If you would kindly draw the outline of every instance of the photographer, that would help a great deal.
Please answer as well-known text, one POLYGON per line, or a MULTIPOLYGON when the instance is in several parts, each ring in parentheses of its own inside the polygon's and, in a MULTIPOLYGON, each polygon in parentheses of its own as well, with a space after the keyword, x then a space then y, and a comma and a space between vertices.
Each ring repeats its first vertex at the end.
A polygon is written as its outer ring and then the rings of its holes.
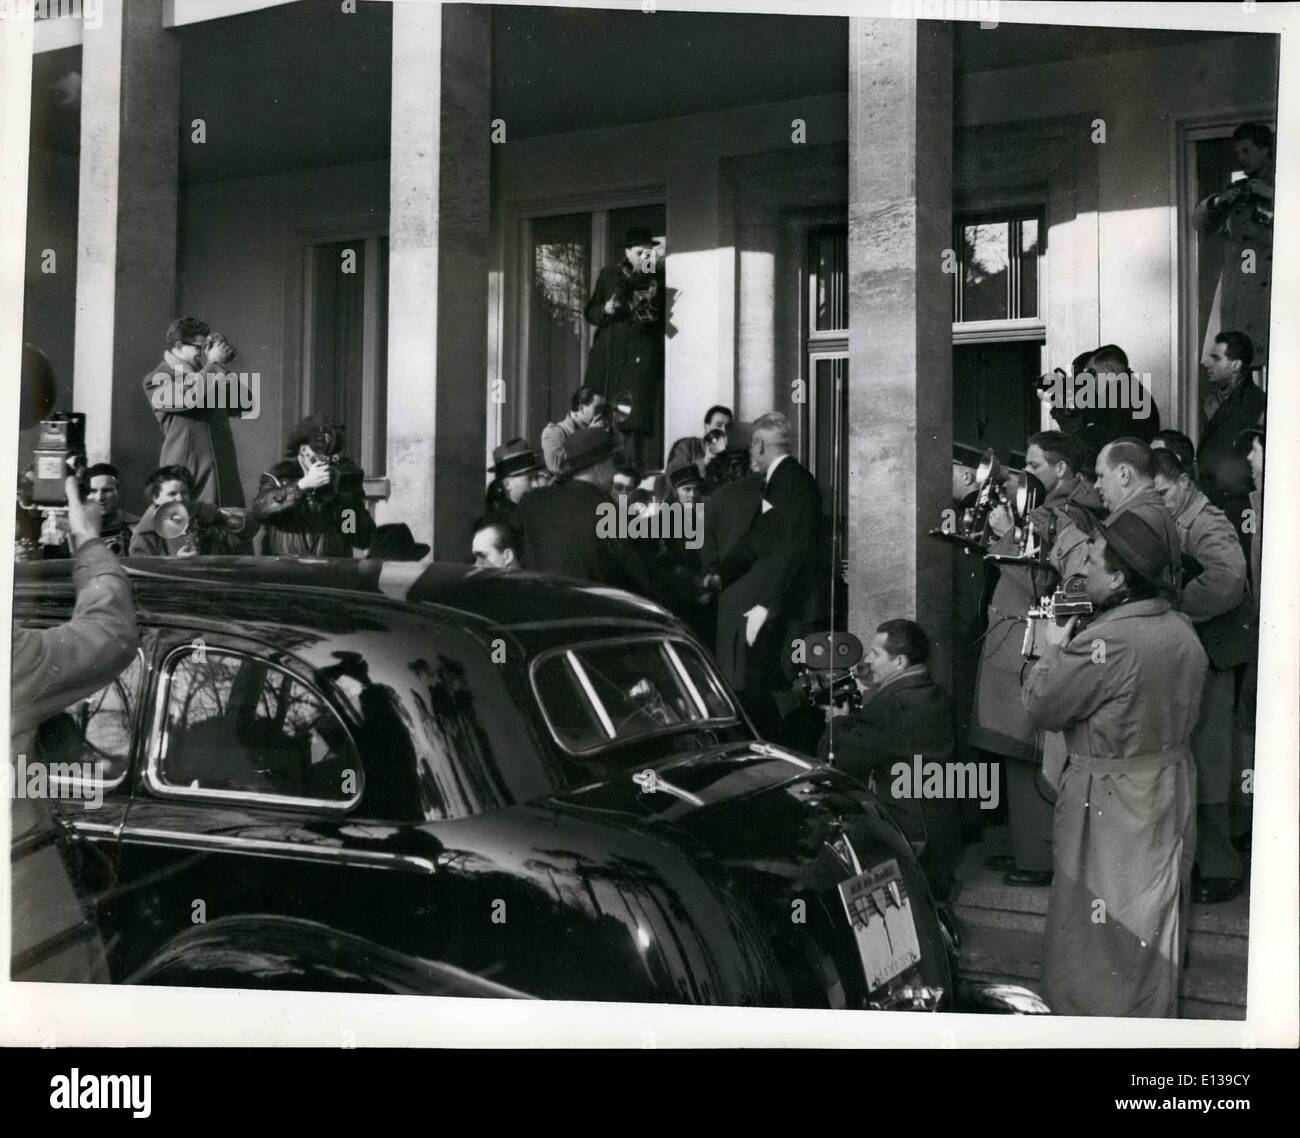
MULTIPOLYGON (((31 753, 37 728, 45 720, 103 687, 129 665, 140 643, 129 578, 111 551, 99 538, 98 508, 81 503, 75 476, 66 481, 70 535, 75 546, 72 571, 77 600, 70 622, 47 630, 14 629, 11 672, 11 759, 31 753)), ((62 866, 32 855, 52 842, 61 845, 56 821, 40 798, 16 797, 12 804, 13 839, 13 979, 70 982, 108 979, 103 945, 94 927, 92 913, 77 900, 74 869, 65 853, 62 866)))
POLYGON ((215 385, 208 382, 207 372, 222 373, 225 365, 235 359, 235 349, 221 333, 213 333, 205 322, 191 316, 172 321, 166 333, 166 344, 162 360, 144 379, 142 386, 152 412, 164 432, 158 466, 183 466, 192 472, 194 483, 193 501, 217 506, 222 497, 213 429, 219 426, 229 440, 227 417, 240 414, 240 404, 221 398, 221 406, 210 406, 209 394, 215 385))
POLYGON ((1180 969, 1186 940, 1195 834, 1196 776, 1191 743, 1208 661, 1188 619, 1174 611, 1176 540, 1135 511, 1124 510, 1098 526, 1086 558, 1086 590, 1096 615, 1085 631, 1075 635, 1077 617, 1046 630, 1047 648, 1028 672, 1022 692, 1024 711, 1040 729, 1064 732, 1068 757, 1062 773, 1053 818, 1053 884, 1047 913, 1043 976, 1047 999, 1056 1015, 1177 1017, 1180 969))
POLYGON ((194 480, 190 471, 180 466, 165 466, 153 471, 145 487, 151 504, 139 521, 129 542, 129 556, 189 556, 240 553, 239 542, 247 540, 247 530, 254 525, 242 510, 217 508, 207 503, 193 502, 194 480), (169 525, 176 526, 180 520, 186 523, 184 529, 174 534, 163 532, 169 525), (171 506, 183 506, 184 514, 165 510, 171 506))
POLYGON ((664 377, 664 289, 654 235, 647 227, 630 227, 623 240, 624 261, 619 265, 602 268, 585 311, 586 320, 597 328, 583 385, 602 393, 611 404, 624 394, 631 398, 631 414, 617 426, 624 437, 625 459, 643 468, 657 467, 662 450, 662 393, 664 377))
POLYGON ((685 465, 694 464, 702 477, 706 474, 706 467, 711 460, 723 454, 728 448, 728 437, 734 418, 732 411, 725 406, 716 405, 709 408, 704 417, 704 433, 701 439, 690 435, 677 440, 670 449, 665 468, 670 471, 685 465))
POLYGON ((364 498, 364 471, 343 454, 344 429, 319 413, 304 418, 290 435, 286 458, 261 476, 259 492, 251 508, 253 516, 266 527, 265 555, 349 557, 352 549, 368 549, 375 527, 364 498))
POLYGON ((928 670, 930 640, 919 624, 904 618, 880 623, 864 658, 873 688, 860 712, 832 720, 818 747, 818 757, 825 762, 833 740, 835 765, 865 783, 874 779, 875 790, 911 843, 923 843, 919 861, 937 900, 946 898, 961 852, 960 806, 956 800, 895 797, 892 770, 896 762, 911 767, 914 756, 946 766, 953 758, 952 712, 947 692, 935 683, 928 670))
POLYGON ((1247 334, 1254 346, 1255 366, 1267 365, 1271 292, 1274 201, 1274 134, 1260 123, 1244 123, 1232 135, 1234 164, 1246 177, 1203 199, 1197 206, 1192 219, 1201 233, 1221 237, 1221 269, 1215 302, 1220 318, 1218 325, 1208 325, 1203 354, 1208 355, 1216 334, 1231 329, 1247 334))

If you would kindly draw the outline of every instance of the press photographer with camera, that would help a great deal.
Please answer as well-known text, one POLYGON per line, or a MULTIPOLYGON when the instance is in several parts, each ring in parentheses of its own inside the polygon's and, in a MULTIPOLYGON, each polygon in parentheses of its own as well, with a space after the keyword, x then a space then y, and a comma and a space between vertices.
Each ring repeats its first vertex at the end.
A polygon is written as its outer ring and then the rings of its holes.
POLYGON ((216 506, 223 502, 214 430, 225 431, 227 445, 220 447, 233 462, 233 446, 228 444, 229 435, 228 418, 241 412, 240 400, 231 401, 223 395, 219 407, 208 397, 219 385, 208 383, 208 373, 224 374, 225 365, 235 360, 236 350, 226 337, 195 317, 185 317, 172 321, 167 330, 163 358, 143 380, 143 391, 163 432, 158 466, 182 466, 191 472, 194 484, 193 501, 216 506))
POLYGON ((1047 914, 1043 972, 1046 998, 1056 1015, 1177 1017, 1180 970, 1187 935, 1196 821, 1196 776, 1191 743, 1208 661, 1189 620, 1174 610, 1176 544, 1138 512, 1123 510, 1099 525, 1086 555, 1085 586, 1095 614, 1086 631, 1076 634, 1076 619, 1047 629, 1042 657, 1028 670, 1021 697, 1026 715, 1041 729, 1064 732, 1067 754, 1053 817, 1053 881, 1047 914))
POLYGON ((670 449, 665 467, 669 471, 688 464, 694 464, 701 476, 705 476, 708 463, 725 452, 729 444, 729 435, 734 419, 731 409, 721 405, 714 405, 708 409, 704 417, 704 432, 702 437, 688 436, 678 439, 670 449))
POLYGON ((129 556, 189 556, 238 553, 255 525, 243 510, 215 507, 207 503, 194 501, 194 477, 184 466, 162 466, 150 474, 145 489, 151 504, 136 526, 129 545, 129 556))
MULTIPOLYGON (((140 643, 130 581, 114 554, 100 538, 98 506, 82 504, 76 476, 65 478, 69 533, 74 547, 72 575, 77 598, 70 622, 45 630, 14 628, 11 673, 11 758, 32 753, 37 729, 43 721, 103 687, 129 665, 140 643)), ((18 795, 12 802, 13 865, 13 980, 71 982, 108 980, 104 951, 90 907, 78 901, 75 864, 64 848, 55 819, 43 799, 18 795), (34 854, 54 843, 63 854, 62 865, 34 854)))
POLYGON ((1250 122, 1238 126, 1232 135, 1233 163, 1245 176, 1199 202, 1192 218, 1200 233, 1220 237, 1221 267, 1215 302, 1220 317, 1217 327, 1212 320, 1207 327, 1203 354, 1208 356, 1216 334, 1232 329, 1246 334, 1254 345, 1254 357, 1257 367, 1268 363, 1274 211, 1274 134, 1266 125, 1250 122))
POLYGON ((892 619, 879 624, 864 658, 870 686, 862 709, 831 721, 818 746, 818 757, 825 762, 833 745, 835 766, 866 782, 873 780, 876 792, 909 840, 922 846, 919 860, 937 900, 947 897, 962 849, 959 803, 954 799, 895 796, 892 772, 895 762, 911 767, 915 756, 944 766, 953 760, 952 714, 948 693, 934 681, 928 669, 930 641, 922 626, 908 619, 892 619))
POLYGON ((265 528, 264 555, 335 557, 350 557, 352 549, 368 549, 376 526, 365 505, 363 469, 344 455, 345 429, 319 412, 302 419, 290 435, 287 447, 288 457, 264 473, 250 512, 265 528))
POLYGON ((623 394, 629 398, 631 413, 616 425, 623 436, 624 459, 644 468, 657 467, 662 450, 662 400, 664 376, 664 288, 654 235, 645 227, 632 227, 626 232, 623 243, 624 260, 618 265, 602 268, 584 312, 586 320, 597 327, 583 384, 603 394, 612 405, 623 394))

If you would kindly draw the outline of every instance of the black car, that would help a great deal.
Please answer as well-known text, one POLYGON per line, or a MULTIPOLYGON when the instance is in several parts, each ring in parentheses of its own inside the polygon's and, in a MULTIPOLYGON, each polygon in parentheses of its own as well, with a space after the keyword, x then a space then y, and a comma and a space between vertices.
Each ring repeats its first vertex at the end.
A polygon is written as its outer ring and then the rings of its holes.
MULTIPOLYGON (((847 774, 759 740, 706 653, 667 611, 627 593, 559 579, 443 565, 279 558, 128 559, 143 640, 136 661, 107 688, 41 725, 37 749, 44 762, 96 762, 98 805, 69 798, 60 805, 94 893, 113 980, 220 986, 506 994, 551 998, 848 1008, 953 1008, 956 963, 910 846, 863 786, 847 774)), ((69 562, 16 566, 15 620, 36 628, 67 621, 74 602, 69 562)))

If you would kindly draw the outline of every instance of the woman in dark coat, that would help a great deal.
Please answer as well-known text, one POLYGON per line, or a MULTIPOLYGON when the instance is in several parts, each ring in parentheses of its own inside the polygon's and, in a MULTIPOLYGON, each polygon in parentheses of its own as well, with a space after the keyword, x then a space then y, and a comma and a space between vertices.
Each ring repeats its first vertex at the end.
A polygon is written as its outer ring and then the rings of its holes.
POLYGON ((601 269, 584 314, 588 322, 598 327, 583 382, 604 394, 612 406, 623 393, 631 397, 632 412, 618 427, 626 435, 630 460, 642 468, 657 467, 663 450, 662 397, 664 378, 664 282, 654 263, 654 237, 647 227, 633 227, 625 234, 623 263, 601 269))

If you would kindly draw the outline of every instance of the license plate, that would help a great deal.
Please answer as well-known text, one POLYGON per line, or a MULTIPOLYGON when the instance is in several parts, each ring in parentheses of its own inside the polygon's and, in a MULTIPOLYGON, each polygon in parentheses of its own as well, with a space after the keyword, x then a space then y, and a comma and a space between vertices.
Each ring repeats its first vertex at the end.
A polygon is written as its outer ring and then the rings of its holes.
POLYGON ((889 859, 839 884, 839 891, 854 934, 869 990, 875 990, 920 961, 921 952, 907 888, 895 859, 889 859))

